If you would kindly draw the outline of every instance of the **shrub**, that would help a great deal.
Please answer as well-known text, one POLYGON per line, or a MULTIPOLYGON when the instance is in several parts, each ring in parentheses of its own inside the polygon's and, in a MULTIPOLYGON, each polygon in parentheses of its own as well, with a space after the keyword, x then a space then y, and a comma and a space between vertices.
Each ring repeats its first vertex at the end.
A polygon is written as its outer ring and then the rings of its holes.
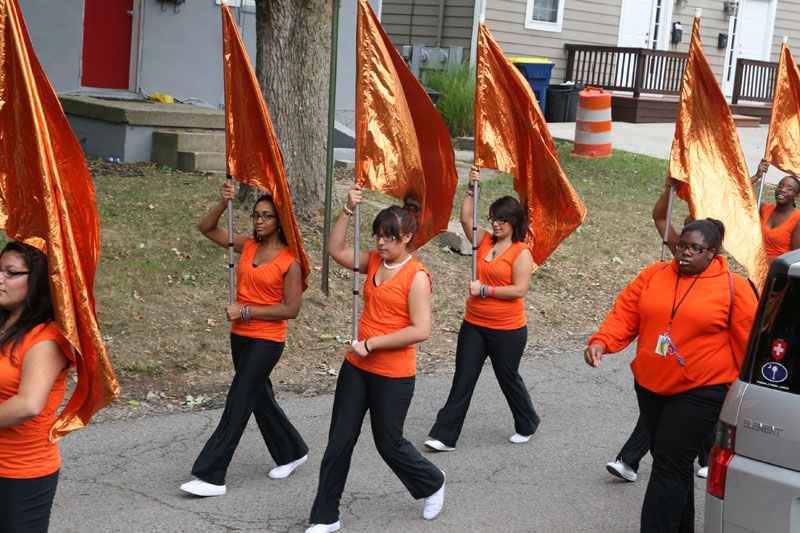
POLYGON ((452 136, 472 136, 474 131, 475 72, 466 61, 458 68, 447 70, 426 70, 423 74, 423 85, 442 93, 437 103, 437 108, 452 136))

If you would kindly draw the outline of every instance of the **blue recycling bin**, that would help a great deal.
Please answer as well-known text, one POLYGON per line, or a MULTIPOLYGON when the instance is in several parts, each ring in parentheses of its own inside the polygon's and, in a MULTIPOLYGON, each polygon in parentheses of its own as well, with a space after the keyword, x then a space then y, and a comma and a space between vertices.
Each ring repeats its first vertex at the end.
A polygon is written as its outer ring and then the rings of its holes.
POLYGON ((509 61, 513 63, 528 81, 533 91, 543 115, 545 114, 546 96, 546 90, 551 78, 551 73, 554 63, 547 59, 539 58, 509 58, 509 61))

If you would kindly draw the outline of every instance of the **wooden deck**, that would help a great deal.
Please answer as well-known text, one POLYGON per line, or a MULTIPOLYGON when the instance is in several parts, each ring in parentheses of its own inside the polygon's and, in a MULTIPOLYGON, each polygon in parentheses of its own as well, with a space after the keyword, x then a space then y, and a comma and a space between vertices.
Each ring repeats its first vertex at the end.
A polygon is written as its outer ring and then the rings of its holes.
MULTIPOLYGON (((636 123, 658 123, 673 122, 677 119, 679 99, 674 98, 662 98, 642 96, 634 98, 632 95, 612 94, 611 104, 612 108, 612 120, 617 121, 636 123)), ((737 125, 742 126, 764 124, 769 124, 771 113, 771 105, 733 104, 730 108, 735 117, 740 116, 744 118, 737 120, 737 125), (755 124, 744 119, 748 118, 759 120, 755 124)))

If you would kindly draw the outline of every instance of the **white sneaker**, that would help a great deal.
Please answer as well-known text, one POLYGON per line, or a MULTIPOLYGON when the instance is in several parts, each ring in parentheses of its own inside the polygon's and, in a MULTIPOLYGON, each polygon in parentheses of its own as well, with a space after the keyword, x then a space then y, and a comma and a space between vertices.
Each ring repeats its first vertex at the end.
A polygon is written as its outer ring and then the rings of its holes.
POLYGON ((607 463, 606 466, 607 471, 613 475, 622 479, 633 482, 637 480, 637 474, 631 467, 621 460, 607 463))
POLYGON ((707 478, 708 476, 708 467, 706 466, 698 469, 696 475, 701 478, 707 478))
POLYGON ((530 439, 532 435, 524 436, 517 433, 516 433, 509 437, 509 441, 513 443, 521 444, 522 443, 527 443, 530 439))
MULTIPOLYGON (((433 494, 425 499, 425 504, 423 513, 423 517, 428 520, 435 518, 440 512, 443 506, 446 480, 445 480, 440 488, 433 494)), ((446 474, 442 471, 443 476, 446 474)))
POLYGON ((446 445, 440 441, 435 439, 431 439, 424 442, 424 446, 432 450, 445 452, 454 451, 456 447, 451 447, 446 445))
POLYGON ((180 489, 184 491, 197 496, 206 497, 225 495, 226 491, 226 485, 214 485, 203 481, 199 479, 196 479, 185 483, 180 486, 180 489))
POLYGON ((280 479, 288 477, 293 471, 295 469, 306 461, 309 456, 305 455, 304 456, 296 460, 284 465, 278 466, 274 468, 269 472, 268 477, 275 479, 280 479))
POLYGON ((331 533, 340 530, 340 521, 337 521, 331 524, 313 524, 305 530, 305 533, 331 533))

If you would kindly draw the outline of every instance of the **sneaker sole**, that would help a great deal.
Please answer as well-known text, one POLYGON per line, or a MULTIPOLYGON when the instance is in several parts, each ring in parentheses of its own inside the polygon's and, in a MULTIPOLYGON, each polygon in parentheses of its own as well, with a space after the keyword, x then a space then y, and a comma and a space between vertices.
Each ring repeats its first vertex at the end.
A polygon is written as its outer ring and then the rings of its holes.
POLYGON ((454 447, 441 448, 431 445, 427 442, 425 442, 424 445, 427 449, 434 451, 441 452, 449 452, 456 451, 454 447))
POLYGON ((616 477, 625 481, 632 482, 636 481, 636 476, 631 479, 623 475, 623 473, 615 468, 612 464, 606 464, 606 468, 608 472, 616 477))

